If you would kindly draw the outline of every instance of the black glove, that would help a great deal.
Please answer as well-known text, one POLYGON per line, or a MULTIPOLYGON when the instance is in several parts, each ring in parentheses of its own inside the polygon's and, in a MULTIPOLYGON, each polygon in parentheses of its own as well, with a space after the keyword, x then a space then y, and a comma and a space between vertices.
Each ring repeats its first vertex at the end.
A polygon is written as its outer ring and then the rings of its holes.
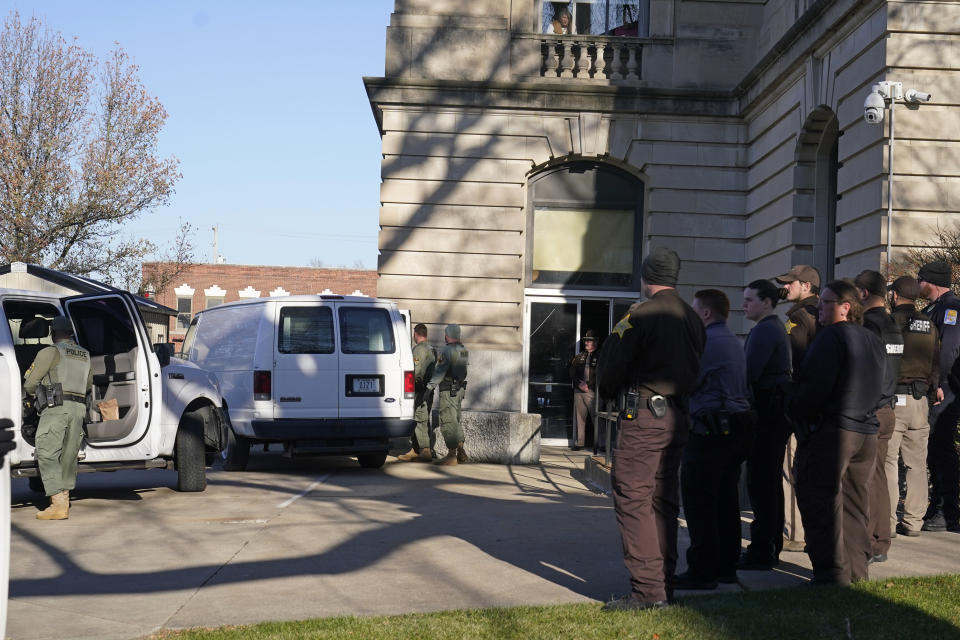
POLYGON ((14 441, 14 424, 12 420, 8 419, 0 419, 0 459, 9 452, 16 448, 16 444, 14 441))

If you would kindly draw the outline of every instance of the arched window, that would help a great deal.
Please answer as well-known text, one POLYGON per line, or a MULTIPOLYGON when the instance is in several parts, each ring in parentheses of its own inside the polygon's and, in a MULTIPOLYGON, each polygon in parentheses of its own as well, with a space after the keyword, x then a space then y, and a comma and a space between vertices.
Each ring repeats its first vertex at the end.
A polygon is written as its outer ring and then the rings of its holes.
POLYGON ((527 224, 527 286, 534 287, 585 289, 638 289, 642 227, 643 184, 639 179, 623 170, 601 162, 577 161, 546 170, 531 179, 531 204, 527 224))
POLYGON ((798 218, 812 220, 813 228, 812 264, 820 272, 823 284, 833 279, 835 271, 837 226, 836 222, 839 130, 836 116, 832 110, 824 106, 815 110, 809 117, 799 137, 797 150, 798 182, 803 186, 798 187, 795 214, 798 218))

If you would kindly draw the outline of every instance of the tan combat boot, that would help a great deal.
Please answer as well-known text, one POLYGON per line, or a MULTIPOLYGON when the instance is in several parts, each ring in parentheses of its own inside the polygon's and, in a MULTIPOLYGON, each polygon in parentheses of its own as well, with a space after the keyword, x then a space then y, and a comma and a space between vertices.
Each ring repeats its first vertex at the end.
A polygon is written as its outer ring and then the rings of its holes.
POLYGON ((62 491, 50 497, 51 502, 48 508, 36 514, 36 518, 40 520, 63 520, 68 518, 69 514, 69 491, 62 491))
POLYGON ((415 461, 418 457, 418 453, 413 447, 406 453, 399 456, 397 460, 407 462, 411 461, 415 461))
POLYGON ((466 455, 463 442, 460 442, 457 447, 456 455, 458 463, 467 463, 468 459, 467 455, 466 455))
POLYGON ((428 463, 432 461, 432 454, 431 450, 429 447, 421 449, 419 454, 412 461, 419 462, 426 462, 428 463))
POLYGON ((434 464, 440 466, 454 466, 458 464, 457 455, 456 449, 451 449, 446 456, 435 461, 434 464))

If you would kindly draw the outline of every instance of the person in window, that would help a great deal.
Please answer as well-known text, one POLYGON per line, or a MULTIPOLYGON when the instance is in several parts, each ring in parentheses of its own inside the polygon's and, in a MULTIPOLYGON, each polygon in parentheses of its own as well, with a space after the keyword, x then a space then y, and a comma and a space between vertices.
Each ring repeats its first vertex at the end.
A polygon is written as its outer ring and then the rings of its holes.
POLYGON ((572 17, 567 7, 563 6, 556 8, 555 4, 555 10, 554 17, 551 24, 549 32, 560 35, 570 34, 571 32, 572 17))

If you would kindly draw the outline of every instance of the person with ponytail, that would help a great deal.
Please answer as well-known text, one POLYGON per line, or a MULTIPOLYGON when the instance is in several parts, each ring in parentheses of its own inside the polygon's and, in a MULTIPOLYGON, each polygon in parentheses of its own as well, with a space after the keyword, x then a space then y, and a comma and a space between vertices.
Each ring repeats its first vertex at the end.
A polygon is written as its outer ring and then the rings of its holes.
POLYGON ((813 567, 815 584, 847 585, 868 578, 868 560, 872 555, 868 521, 869 487, 875 466, 878 425, 876 411, 882 391, 885 361, 884 346, 875 334, 863 328, 863 312, 856 286, 837 279, 823 288, 817 308, 819 321, 822 326, 800 365, 791 405, 798 445, 796 464, 798 501, 804 525, 807 548, 813 567))

